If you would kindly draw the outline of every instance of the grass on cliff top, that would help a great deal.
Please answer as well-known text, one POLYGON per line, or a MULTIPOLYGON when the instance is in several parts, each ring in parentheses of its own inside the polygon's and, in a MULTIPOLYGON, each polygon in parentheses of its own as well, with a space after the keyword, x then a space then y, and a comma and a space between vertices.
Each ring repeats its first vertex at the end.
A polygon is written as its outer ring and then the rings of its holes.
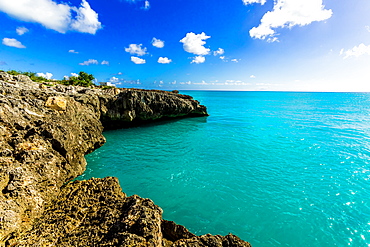
MULTIPOLYGON (((10 75, 25 75, 29 77, 32 81, 37 82, 43 83, 45 82, 49 82, 66 85, 78 86, 89 87, 94 86, 93 80, 94 82, 95 78, 92 74, 90 74, 82 71, 76 76, 72 76, 68 78, 64 78, 63 80, 48 79, 41 76, 38 76, 37 73, 33 72, 25 72, 13 70, 8 70, 10 71, 1 71, 7 73, 10 75)), ((108 87, 107 85, 106 88, 108 87)))

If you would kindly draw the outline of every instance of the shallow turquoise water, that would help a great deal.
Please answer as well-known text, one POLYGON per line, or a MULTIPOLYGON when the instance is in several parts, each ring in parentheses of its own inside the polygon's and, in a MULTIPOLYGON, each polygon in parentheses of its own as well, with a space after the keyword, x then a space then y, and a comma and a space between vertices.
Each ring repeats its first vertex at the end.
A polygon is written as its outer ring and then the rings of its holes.
POLYGON ((211 233, 224 235, 231 232, 248 241, 255 247, 280 246, 370 246, 370 94, 362 93, 295 93, 273 92, 223 92, 189 91, 184 93, 189 94, 208 107, 209 117, 183 119, 128 129, 104 132, 107 142, 102 148, 87 156, 88 166, 86 173, 81 178, 117 176, 125 193, 148 197, 164 209, 164 218, 184 225, 197 234, 211 233))

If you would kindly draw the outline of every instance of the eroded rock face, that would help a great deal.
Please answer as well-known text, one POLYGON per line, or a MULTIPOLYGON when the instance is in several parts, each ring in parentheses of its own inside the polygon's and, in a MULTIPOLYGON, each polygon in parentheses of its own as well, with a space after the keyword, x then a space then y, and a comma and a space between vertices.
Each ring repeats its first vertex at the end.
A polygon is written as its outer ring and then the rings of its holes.
POLYGON ((188 96, 160 91, 114 89, 106 91, 95 89, 58 85, 48 86, 33 82, 26 76, 12 76, 0 71, 0 246, 189 246, 237 246, 248 246, 246 242, 240 241, 234 236, 204 236, 198 237, 191 233, 187 229, 172 222, 162 221, 162 210, 150 200, 136 196, 126 197, 115 178, 95 179, 65 184, 84 172, 86 165, 84 156, 103 145, 105 140, 102 134, 103 126, 109 128, 128 127, 133 123, 169 117, 196 116, 207 116, 206 108, 188 96), (235 241, 235 245, 223 245, 228 241, 235 241))
POLYGON ((231 234, 224 237, 218 235, 214 236, 209 234, 198 237, 191 233, 184 227, 169 221, 162 220, 162 210, 149 199, 144 199, 135 195, 128 197, 121 191, 117 178, 108 177, 103 179, 92 179, 85 181, 76 181, 64 186, 57 198, 52 201, 45 211, 44 215, 34 224, 33 229, 23 234, 22 238, 18 240, 17 245, 24 246, 150 246, 154 247, 179 246, 208 246, 221 247, 242 246, 251 247, 248 243, 231 234))
POLYGON ((78 97, 65 96, 65 109, 61 111, 45 106, 50 97, 63 97, 60 93, 53 91, 43 91, 38 88, 38 84, 31 81, 24 83, 18 82, 17 87, 10 83, 0 81, 0 212, 0 242, 5 242, 17 237, 20 233, 32 226, 34 219, 41 216, 44 210, 45 203, 58 193, 62 185, 84 172, 86 164, 84 155, 103 145, 105 140, 102 134, 103 127, 100 121, 99 98, 93 95, 90 96, 90 104, 84 104, 77 101, 78 97))
POLYGON ((205 106, 200 105, 198 101, 194 100, 189 96, 163 91, 137 90, 121 90, 121 92, 114 97, 109 99, 106 103, 102 103, 102 121, 106 129, 113 129, 127 127, 145 122, 158 120, 159 119, 179 117, 204 116, 208 115, 205 106))

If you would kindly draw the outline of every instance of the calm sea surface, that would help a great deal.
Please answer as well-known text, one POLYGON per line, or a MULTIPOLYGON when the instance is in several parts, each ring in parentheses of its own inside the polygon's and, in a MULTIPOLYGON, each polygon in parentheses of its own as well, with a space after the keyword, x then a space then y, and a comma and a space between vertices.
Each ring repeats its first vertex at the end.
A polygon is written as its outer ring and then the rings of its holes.
POLYGON ((108 142, 101 148, 87 156, 88 166, 85 174, 79 178, 114 176, 119 178, 123 191, 129 195, 135 194, 150 198, 164 210, 164 218, 184 225, 196 234, 227 234, 231 232, 248 241, 255 247, 284 246, 323 246, 370 246, 370 93, 303 93, 269 92, 226 92, 188 91, 183 93, 193 96, 208 108, 209 117, 176 120, 129 129, 104 132, 108 142))

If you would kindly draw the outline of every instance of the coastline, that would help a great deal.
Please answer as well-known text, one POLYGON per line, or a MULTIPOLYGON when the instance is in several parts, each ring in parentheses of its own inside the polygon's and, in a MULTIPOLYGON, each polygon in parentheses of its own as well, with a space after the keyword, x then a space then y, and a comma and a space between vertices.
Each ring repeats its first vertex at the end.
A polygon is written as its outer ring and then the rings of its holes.
POLYGON ((116 178, 93 179, 68 183, 84 172, 86 165, 84 155, 90 153, 104 144, 103 129, 123 128, 149 121, 157 121, 161 119, 182 117, 207 116, 206 108, 188 96, 170 92, 151 90, 119 89, 114 88, 105 90, 79 87, 56 85, 50 86, 34 82, 25 76, 13 76, 0 72, 0 119, 1 125, 0 140, 1 144, 0 155, 1 170, 0 238, 0 245, 28 246, 39 243, 50 246, 97 246, 133 246, 251 246, 232 234, 223 237, 210 235, 196 236, 183 227, 162 219, 162 210, 149 199, 144 199, 137 196, 125 197, 116 178))

